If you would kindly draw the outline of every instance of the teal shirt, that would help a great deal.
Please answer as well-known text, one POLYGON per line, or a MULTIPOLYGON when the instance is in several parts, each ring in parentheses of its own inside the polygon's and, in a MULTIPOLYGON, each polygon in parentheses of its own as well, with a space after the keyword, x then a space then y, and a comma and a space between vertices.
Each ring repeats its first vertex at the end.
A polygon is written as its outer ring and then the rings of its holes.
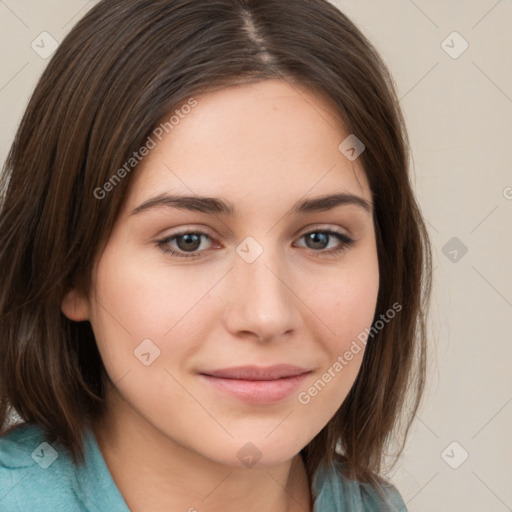
MULTIPOLYGON (((85 435, 85 464, 75 466, 65 450, 49 444, 40 428, 34 425, 22 425, 0 438, 0 511, 5 512, 130 512, 106 465, 92 430, 88 429, 85 435)), ((378 500, 372 488, 352 481, 342 479, 333 466, 329 471, 316 473, 312 482, 317 495, 314 512, 366 512, 375 511, 406 512, 406 508, 400 495, 393 486, 387 488, 390 505, 386 506, 378 500)))

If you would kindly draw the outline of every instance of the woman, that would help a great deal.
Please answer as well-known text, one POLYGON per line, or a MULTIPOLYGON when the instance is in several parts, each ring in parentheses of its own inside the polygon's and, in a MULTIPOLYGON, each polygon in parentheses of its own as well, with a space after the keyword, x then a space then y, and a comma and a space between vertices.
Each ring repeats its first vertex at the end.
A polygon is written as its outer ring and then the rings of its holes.
POLYGON ((425 314, 430 285, 430 254, 427 234, 409 182, 407 136, 391 77, 373 47, 345 16, 325 0, 280 1, 276 0, 103 0, 91 9, 60 45, 37 86, 18 131, 2 176, 3 197, 0 221, 1 300, 0 379, 0 505, 2 510, 161 510, 328 511, 406 510, 399 492, 380 474, 385 447, 403 418, 406 433, 423 391, 425 366, 425 314), (18 413, 24 423, 10 426, 10 412, 18 413))

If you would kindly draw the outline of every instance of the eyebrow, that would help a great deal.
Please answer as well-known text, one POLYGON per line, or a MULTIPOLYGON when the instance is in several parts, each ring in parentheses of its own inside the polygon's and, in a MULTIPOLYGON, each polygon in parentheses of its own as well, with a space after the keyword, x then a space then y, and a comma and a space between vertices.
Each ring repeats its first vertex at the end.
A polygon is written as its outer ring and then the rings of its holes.
MULTIPOLYGON (((237 211, 235 205, 231 202, 215 197, 194 196, 172 195, 164 193, 147 200, 132 210, 130 216, 138 214, 147 210, 162 206, 210 214, 220 214, 230 216, 236 215, 237 211)), ((370 214, 372 210, 372 203, 361 197, 347 193, 337 193, 339 194, 325 195, 296 202, 286 215, 295 214, 303 214, 327 211, 342 205, 355 205, 361 207, 370 214)))

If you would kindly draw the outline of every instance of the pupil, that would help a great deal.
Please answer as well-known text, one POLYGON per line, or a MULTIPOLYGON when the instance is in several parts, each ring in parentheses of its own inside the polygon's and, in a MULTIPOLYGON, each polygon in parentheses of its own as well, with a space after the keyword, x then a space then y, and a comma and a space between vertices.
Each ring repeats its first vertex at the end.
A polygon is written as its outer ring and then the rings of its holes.
POLYGON ((311 233, 308 238, 313 242, 314 246, 313 248, 324 248, 323 245, 327 243, 327 235, 323 233, 311 233), (320 244, 320 247, 317 245, 320 244))

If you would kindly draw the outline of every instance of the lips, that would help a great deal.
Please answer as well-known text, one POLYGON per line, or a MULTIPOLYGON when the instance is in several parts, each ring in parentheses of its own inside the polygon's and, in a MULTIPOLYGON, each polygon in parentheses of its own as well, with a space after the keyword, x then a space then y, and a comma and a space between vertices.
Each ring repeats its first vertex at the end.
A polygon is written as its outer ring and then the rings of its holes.
POLYGON ((210 388, 229 396, 253 404, 272 404, 285 399, 297 391, 311 371, 306 368, 289 365, 281 364, 268 367, 248 366, 242 366, 204 372, 200 374, 201 380, 207 384, 210 388))
POLYGON ((203 372, 201 374, 219 378, 230 379, 261 381, 267 381, 297 376, 311 371, 306 368, 285 364, 279 364, 267 367, 249 366, 241 366, 222 369, 203 372))

